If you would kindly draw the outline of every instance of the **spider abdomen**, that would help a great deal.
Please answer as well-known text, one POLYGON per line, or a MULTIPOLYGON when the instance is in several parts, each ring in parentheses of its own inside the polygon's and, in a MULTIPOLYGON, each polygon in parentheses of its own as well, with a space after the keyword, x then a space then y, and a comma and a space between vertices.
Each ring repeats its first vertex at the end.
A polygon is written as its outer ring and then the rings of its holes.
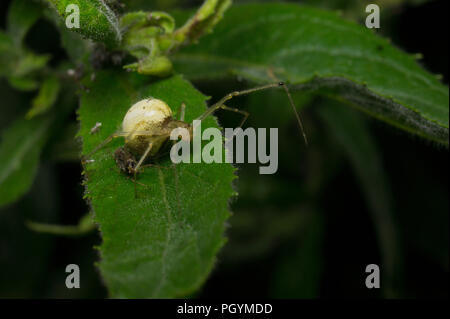
POLYGON ((137 155, 143 154, 150 143, 152 143, 152 148, 150 152, 150 156, 156 154, 164 143, 166 139, 161 137, 166 130, 165 128, 168 122, 172 121, 172 111, 168 105, 163 101, 155 98, 147 98, 136 103, 129 109, 124 118, 122 124, 122 130, 131 134, 125 138, 125 144, 130 151, 137 155))

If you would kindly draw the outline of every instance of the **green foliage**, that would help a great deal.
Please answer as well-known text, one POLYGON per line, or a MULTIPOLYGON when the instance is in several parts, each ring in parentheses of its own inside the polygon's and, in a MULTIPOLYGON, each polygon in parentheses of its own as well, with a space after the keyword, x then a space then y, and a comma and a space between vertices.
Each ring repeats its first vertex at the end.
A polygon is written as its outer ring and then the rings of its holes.
POLYGON ((175 21, 171 16, 163 12, 153 12, 149 13, 140 11, 126 14, 120 20, 121 28, 125 32, 122 47, 138 59, 138 62, 123 66, 124 68, 136 71, 141 74, 152 75, 166 76, 172 73, 172 64, 166 55, 169 48, 173 46, 172 41, 167 37, 171 35, 175 26, 175 21))
POLYGON ((80 220, 78 224, 74 226, 70 225, 55 225, 51 224, 41 223, 30 221, 25 221, 28 228, 36 232, 41 233, 64 236, 81 236, 86 234, 95 230, 95 226, 92 220, 92 216, 89 214, 85 214, 80 220))
POLYGON ((72 28, 71 31, 77 32, 90 39, 103 42, 111 48, 119 48, 134 56, 139 61, 123 66, 144 75, 169 76, 172 72, 172 64, 168 57, 169 53, 182 44, 186 44, 198 39, 203 34, 211 31, 215 24, 221 19, 224 12, 231 4, 231 0, 206 0, 197 12, 185 26, 174 32, 175 22, 173 18, 166 13, 157 11, 147 12, 142 11, 126 13, 119 20, 106 2, 94 0, 48 0, 65 21, 72 12, 66 8, 72 4, 79 6, 80 16, 80 28, 72 28))
POLYGON ((32 108, 27 112, 26 117, 28 119, 32 118, 37 115, 45 112, 55 104, 60 88, 60 84, 59 79, 55 76, 50 76, 44 80, 37 96, 33 99, 32 104, 32 108))
POLYGON ((20 46, 26 34, 33 24, 37 21, 41 14, 41 6, 35 2, 28 0, 14 0, 11 4, 8 13, 7 21, 7 25, 8 31, 16 45, 16 46, 20 46))
POLYGON ((51 122, 51 118, 37 118, 32 120, 18 119, 7 128, 3 133, 0 142, 0 161, 2 164, 0 167, 0 206, 8 204, 16 200, 26 192, 30 187, 36 174, 43 145, 48 137, 49 130, 51 122))
POLYGON ((70 5, 77 5, 79 8, 80 28, 70 28, 71 31, 77 32, 90 39, 104 43, 110 47, 115 47, 119 45, 121 40, 121 34, 117 17, 114 13, 103 0, 46 0, 52 4, 64 21, 73 12, 69 10, 66 12, 67 7, 70 5))
POLYGON ((214 26, 222 19, 223 15, 227 9, 231 6, 232 2, 231 0, 207 0, 198 10, 195 15, 190 18, 185 24, 185 25, 178 30, 175 35, 177 42, 182 43, 190 43, 195 42, 202 36, 207 33, 211 33, 214 26))
MULTIPOLYGON (((230 164, 185 164, 171 165, 170 158, 164 157, 156 164, 164 166, 147 168, 139 175, 137 187, 138 198, 135 198, 133 181, 118 171, 113 156, 114 149, 123 144, 123 140, 116 139, 91 157, 96 161, 85 166, 86 186, 86 197, 91 205, 103 239, 100 249, 101 260, 99 266, 112 297, 133 298, 186 296, 202 284, 214 264, 216 254, 225 241, 223 234, 226 220, 229 215, 227 204, 232 193, 231 182, 235 177, 230 164)), ((179 76, 151 83, 143 77, 131 74, 126 76, 116 72, 101 72, 89 87, 89 92, 83 94, 79 111, 81 126, 79 134, 83 139, 83 151, 85 155, 109 135, 120 128, 123 117, 130 106, 141 99, 151 96, 164 100, 176 112, 182 103, 186 103, 186 121, 191 121, 205 111, 205 97, 179 76), (89 134, 96 122, 102 122, 101 130, 96 134, 89 134)), ((209 118, 202 123, 202 127, 218 127, 213 118, 209 118)))
POLYGON ((123 66, 124 68, 136 71, 141 74, 161 76, 164 77, 170 75, 173 71, 173 67, 168 55, 182 45, 188 44, 198 40, 203 34, 211 32, 213 27, 219 22, 225 12, 231 4, 231 0, 206 0, 203 4, 184 26, 175 31, 175 21, 171 16, 166 13, 157 11, 147 12, 142 11, 127 13, 122 16, 120 22, 121 29, 124 34, 122 48, 138 59, 138 62, 123 66))
POLYGON ((175 69, 195 80, 223 78, 225 74, 234 74, 256 82, 267 82, 274 81, 268 75, 267 71, 270 67, 279 78, 288 81, 300 89, 306 89, 343 98, 359 107, 373 116, 403 129, 448 146, 448 137, 449 101, 448 88, 441 84, 437 78, 423 70, 416 62, 416 57, 402 52, 393 46, 386 40, 373 34, 370 30, 344 20, 333 13, 291 4, 254 4, 233 7, 215 30, 214 34, 203 39, 198 45, 187 48, 174 57, 175 69))
POLYGON ((14 0, 11 4, 7 19, 7 32, 0 31, 0 57, 2 61, 0 65, 0 76, 7 77, 10 84, 15 88, 22 91, 32 91, 39 87, 35 73, 45 67, 50 58, 50 55, 38 55, 30 51, 23 46, 23 41, 26 34, 41 15, 41 7, 36 3, 32 1, 20 0, 14 0))

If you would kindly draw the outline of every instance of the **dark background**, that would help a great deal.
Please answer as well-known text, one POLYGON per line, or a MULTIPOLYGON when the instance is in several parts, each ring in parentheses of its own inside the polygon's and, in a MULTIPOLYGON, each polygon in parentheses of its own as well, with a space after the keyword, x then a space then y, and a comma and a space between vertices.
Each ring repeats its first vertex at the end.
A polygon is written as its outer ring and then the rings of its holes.
MULTIPOLYGON (((330 155, 330 164, 337 167, 315 195, 316 205, 303 204, 301 182, 312 168, 309 159, 294 153, 280 154, 280 166, 277 175, 262 178, 254 165, 240 167, 239 199, 231 205, 234 216, 230 219, 227 234, 229 242, 219 255, 217 264, 207 282, 196 296, 201 297, 276 297, 373 298, 383 297, 381 290, 369 290, 364 286, 366 264, 381 263, 374 227, 359 184, 347 159, 334 161, 330 155), (313 247, 305 246, 304 233, 321 237, 313 247), (320 227, 315 228, 315 223, 304 223, 318 210, 320 227)), ((102 298, 108 296, 94 263, 98 259, 97 252, 91 247, 101 242, 97 234, 76 238, 67 238, 33 233, 22 224, 26 218, 63 224, 75 224, 89 209, 82 198, 81 167, 76 161, 54 161, 51 149, 46 149, 37 177, 30 192, 20 201, 0 211, 0 297, 37 298, 102 298), (77 263, 81 269, 81 289, 65 289, 65 265, 77 263)), ((448 297, 448 246, 449 242, 448 197, 448 150, 407 134, 363 115, 377 143, 394 200, 395 218, 401 243, 403 268, 397 289, 397 297, 416 298, 448 297)), ((394 44, 410 53, 420 52, 424 55, 423 66, 433 73, 443 74, 444 83, 448 84, 448 0, 428 2, 418 6, 404 5, 390 12, 388 21, 382 20, 382 35, 392 38, 394 44)), ((45 21, 40 20, 25 39, 28 46, 38 52, 52 53, 54 65, 66 57, 59 44, 58 31, 45 21)), ((327 128, 319 119, 313 108, 307 108, 303 113, 308 127, 314 127, 312 140, 319 141, 326 151, 340 148, 327 135, 327 128)), ((6 103, 31 96, 19 97, 4 80, 0 80, 1 112, 0 129, 7 125, 7 120, 19 112, 13 106, 5 107, 6 103)), ((240 83, 227 82, 218 84, 194 83, 206 95, 218 96, 235 89, 240 83)), ((4 28, 9 1, 1 1, 0 27, 4 28)), ((218 114, 222 124, 236 123, 233 118, 218 114)), ((285 143, 294 147, 302 144, 301 139, 286 139, 285 143)), ((259 126, 256 117, 250 119, 248 125, 259 126)), ((287 131, 296 131, 293 120, 287 131)), ((298 152, 308 151, 300 146, 298 152)))

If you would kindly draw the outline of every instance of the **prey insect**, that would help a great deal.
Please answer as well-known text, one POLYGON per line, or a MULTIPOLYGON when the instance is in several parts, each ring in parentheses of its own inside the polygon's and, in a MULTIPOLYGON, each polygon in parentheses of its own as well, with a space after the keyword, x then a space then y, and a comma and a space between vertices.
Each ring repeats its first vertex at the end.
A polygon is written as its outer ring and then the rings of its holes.
MULTIPOLYGON (((149 160, 156 158, 172 143, 177 142, 170 140, 171 133, 174 129, 181 128, 188 129, 191 140, 193 135, 193 124, 184 121, 186 107, 184 103, 180 106, 179 119, 175 119, 173 115, 172 110, 164 101, 151 97, 140 101, 131 106, 124 117, 121 130, 113 133, 86 155, 82 162, 87 163, 92 161, 91 156, 114 139, 118 137, 123 137, 125 144, 114 151, 114 158, 117 165, 121 172, 133 177, 133 181, 135 185, 135 196, 136 194, 136 180, 137 176, 144 167, 157 166, 153 164, 148 164, 149 160)), ((306 145, 308 142, 299 116, 296 109, 292 98, 287 87, 284 82, 277 82, 245 90, 232 92, 228 94, 211 106, 202 114, 195 119, 201 121, 220 109, 240 113, 243 117, 238 127, 242 126, 250 114, 246 111, 226 106, 225 103, 234 97, 250 94, 259 91, 281 87, 283 87, 286 93, 297 120, 306 145)))

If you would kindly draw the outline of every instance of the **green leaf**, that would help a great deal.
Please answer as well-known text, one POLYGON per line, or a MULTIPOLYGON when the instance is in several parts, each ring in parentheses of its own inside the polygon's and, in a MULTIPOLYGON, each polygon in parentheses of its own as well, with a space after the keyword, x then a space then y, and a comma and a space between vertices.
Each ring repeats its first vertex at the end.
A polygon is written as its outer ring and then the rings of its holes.
POLYGON ((80 27, 78 28, 74 27, 69 30, 75 31, 92 40, 102 42, 111 47, 115 47, 121 42, 121 34, 119 28, 119 24, 116 16, 103 0, 48 0, 63 19, 65 22, 69 15, 74 14, 69 9, 66 13, 66 10, 69 5, 76 5, 79 9, 79 15, 80 27))
POLYGON ((33 100, 31 109, 27 113, 25 118, 30 119, 37 115, 45 112, 53 106, 56 101, 58 94, 60 90, 60 86, 59 79, 55 76, 48 76, 44 81, 41 86, 38 94, 33 100))
MULTIPOLYGON (((0 181, 0 207, 13 202, 26 193, 29 189, 35 177, 43 147, 53 132, 59 133, 65 124, 64 121, 73 109, 75 89, 67 85, 63 93, 58 101, 59 105, 58 112, 47 113, 28 120, 22 115, 9 126, 4 129, 0 138, 0 181)), ((16 105, 9 105, 10 108, 19 107, 16 102, 16 105)))
MULTIPOLYGON (((349 101, 375 117, 403 129, 443 144, 448 145, 449 111, 449 88, 440 83, 438 79, 421 68, 416 61, 416 56, 405 54, 390 44, 388 40, 381 38, 363 26, 344 20, 334 13, 291 4, 269 4, 245 5, 232 7, 215 29, 213 35, 205 37, 198 45, 186 48, 173 57, 174 68, 194 80, 220 79, 233 74, 258 82, 268 82, 274 80, 266 74, 269 67, 281 79, 296 85, 300 89, 306 89, 339 96, 349 101)), ((174 13, 177 20, 182 16, 174 13)))
POLYGON ((164 12, 155 11, 147 12, 142 11, 126 13, 120 18, 120 28, 123 33, 123 40, 121 48, 137 58, 138 61, 124 66, 124 68, 135 71, 141 74, 166 77, 173 73, 173 67, 171 62, 168 57, 170 53, 176 51, 179 46, 185 45, 195 41, 203 35, 212 31, 212 29, 220 20, 225 12, 231 4, 231 0, 206 0, 203 4, 189 20, 186 24, 174 32, 175 25, 175 21, 172 16, 164 12))
POLYGON ((122 48, 138 59, 138 62, 123 66, 124 68, 136 71, 141 74, 149 75, 153 75, 165 77, 171 74, 173 70, 171 61, 165 55, 169 47, 173 47, 172 41, 163 38, 172 33, 175 25, 174 19, 166 13, 162 12, 146 12, 140 11, 128 13, 122 16, 120 22, 121 29, 124 34, 122 48))
POLYGON ((31 0, 14 0, 11 4, 9 8, 7 20, 7 25, 8 31, 11 36, 14 40, 16 45, 20 46, 26 34, 33 24, 37 21, 41 14, 41 7, 38 3, 31 0))
MULTIPOLYGON (((185 296, 199 287, 205 280, 214 265, 215 256, 224 243, 224 224, 229 215, 228 200, 232 193, 231 181, 235 178, 231 164, 172 164, 167 156, 160 159, 158 165, 166 167, 149 167, 139 174, 136 199, 134 185, 130 179, 119 172, 113 157, 114 150, 123 144, 123 139, 116 139, 92 156, 93 162, 85 165, 86 185, 86 196, 91 205, 104 242, 99 248, 101 257, 99 268, 112 297, 131 298, 166 297, 185 296)), ((136 102, 150 96, 164 100, 176 113, 182 103, 186 103, 186 121, 190 122, 205 111, 205 97, 179 76, 149 83, 148 78, 132 73, 125 75, 112 72, 100 72, 87 92, 82 95, 79 116, 81 123, 79 135, 83 138, 83 155, 87 154, 108 136, 120 128, 122 120, 129 107, 136 102), (101 129, 95 134, 89 133, 97 121, 102 123, 101 129)), ((218 126, 211 116, 202 122, 202 128, 218 126)))
POLYGON ((47 138, 51 122, 51 117, 39 118, 31 120, 19 119, 12 123, 10 127, 6 128, 1 137, 0 144, 0 161, 2 164, 0 167, 0 206, 11 203, 20 197, 30 188, 36 174, 37 169, 42 148, 47 138))

